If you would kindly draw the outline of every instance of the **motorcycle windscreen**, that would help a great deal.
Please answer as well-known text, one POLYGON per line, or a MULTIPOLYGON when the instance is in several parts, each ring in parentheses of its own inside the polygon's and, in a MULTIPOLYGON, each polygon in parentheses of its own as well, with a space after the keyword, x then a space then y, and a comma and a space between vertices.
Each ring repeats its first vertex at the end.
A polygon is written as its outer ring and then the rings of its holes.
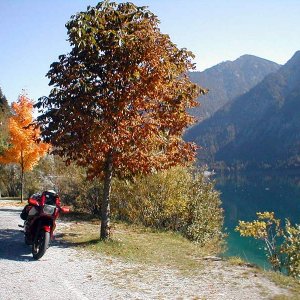
POLYGON ((48 204, 44 205, 43 209, 43 213, 47 215, 53 215, 55 212, 56 206, 52 205, 46 205, 48 204))

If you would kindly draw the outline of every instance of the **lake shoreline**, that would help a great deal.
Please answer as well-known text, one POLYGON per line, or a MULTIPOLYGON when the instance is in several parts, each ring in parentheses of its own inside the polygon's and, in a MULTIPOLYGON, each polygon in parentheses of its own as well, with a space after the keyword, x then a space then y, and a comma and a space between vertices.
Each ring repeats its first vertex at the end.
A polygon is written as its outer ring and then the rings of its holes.
POLYGON ((275 212, 275 216, 283 221, 288 218, 294 223, 300 223, 300 173, 295 170, 287 170, 287 172, 279 172, 279 170, 273 170, 269 172, 265 170, 258 170, 250 172, 239 172, 231 173, 227 176, 221 175, 217 173, 214 177, 216 184, 216 189, 220 191, 223 210, 224 208, 224 228, 228 235, 227 242, 228 248, 225 256, 239 256, 244 260, 248 262, 257 264, 264 269, 268 269, 269 264, 263 250, 264 244, 252 238, 241 237, 234 229, 238 224, 239 220, 250 221, 256 219, 256 212, 272 211, 275 212))

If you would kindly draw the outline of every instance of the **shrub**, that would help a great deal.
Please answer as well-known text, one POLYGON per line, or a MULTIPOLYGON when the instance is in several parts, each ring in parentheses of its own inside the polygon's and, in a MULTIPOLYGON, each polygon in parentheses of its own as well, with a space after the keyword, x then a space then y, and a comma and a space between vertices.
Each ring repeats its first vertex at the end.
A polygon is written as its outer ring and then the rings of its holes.
POLYGON ((134 181, 114 181, 112 201, 112 212, 116 218, 124 220, 128 222, 141 224, 160 229, 179 231, 188 238, 200 244, 201 246, 209 242, 215 243, 219 243, 223 238, 222 228, 223 224, 223 213, 219 194, 214 188, 214 182, 203 176, 202 172, 195 172, 194 170, 181 167, 177 167, 170 170, 151 175, 135 177, 134 181))
POLYGON ((90 181, 86 179, 85 180, 84 179, 78 187, 77 185, 77 190, 76 201, 74 201, 74 205, 75 209, 90 213, 96 215, 100 217, 101 213, 101 204, 103 189, 103 184, 102 182, 98 180, 90 181))
POLYGON ((285 255, 284 265, 287 270, 288 274, 289 275, 294 277, 300 279, 300 225, 298 225, 292 226, 289 220, 287 218, 284 233, 284 241, 280 249, 281 253, 285 255))
POLYGON ((11 164, 7 165, 0 165, 0 189, 2 196, 11 197, 16 197, 20 195, 21 186, 20 183, 20 172, 18 166, 11 164))
POLYGON ((189 180, 189 174, 183 169, 176 168, 171 170, 158 173, 146 176, 138 176, 132 181, 115 181, 113 186, 112 207, 112 211, 115 217, 133 223, 138 223, 156 228, 163 228, 173 230, 178 230, 183 226, 182 221, 182 217, 186 210, 188 196, 187 183, 189 180))
POLYGON ((274 270, 277 271, 281 271, 282 264, 279 251, 278 244, 278 238, 282 236, 282 231, 279 219, 276 219, 273 212, 258 212, 257 215, 258 219, 250 222, 239 221, 239 225, 234 229, 239 232, 241 236, 250 237, 264 241, 265 247, 266 255, 274 270))
POLYGON ((199 173, 194 176, 189 184, 189 196, 187 210, 187 218, 185 234, 188 238, 201 244, 202 245, 210 241, 219 241, 223 236, 222 230, 223 222, 223 211, 221 207, 220 193, 214 189, 214 183, 208 180, 201 174, 199 173))
POLYGON ((285 226, 283 227, 280 219, 276 219, 273 212, 258 212, 257 215, 258 219, 250 222, 239 221, 239 225, 236 227, 236 231, 239 231, 242 236, 251 237, 265 241, 265 249, 268 259, 275 271, 281 271, 285 272, 289 275, 299 279, 300 277, 300 226, 298 225, 292 226, 288 219, 285 220, 285 226))

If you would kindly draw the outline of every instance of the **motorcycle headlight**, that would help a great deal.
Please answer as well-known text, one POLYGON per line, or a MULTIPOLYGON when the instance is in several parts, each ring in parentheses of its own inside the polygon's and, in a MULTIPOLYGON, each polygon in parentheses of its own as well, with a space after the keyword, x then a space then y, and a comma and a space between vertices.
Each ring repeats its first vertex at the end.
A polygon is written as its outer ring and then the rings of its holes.
POLYGON ((44 205, 43 209, 43 213, 49 215, 50 215, 54 214, 56 206, 50 205, 44 205))

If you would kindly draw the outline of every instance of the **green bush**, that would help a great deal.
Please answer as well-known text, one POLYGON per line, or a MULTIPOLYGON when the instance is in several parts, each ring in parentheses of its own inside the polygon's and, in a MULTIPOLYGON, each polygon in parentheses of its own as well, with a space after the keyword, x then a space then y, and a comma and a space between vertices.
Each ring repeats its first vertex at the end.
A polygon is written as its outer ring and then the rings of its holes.
POLYGON ((287 270, 288 274, 289 275, 294 277, 295 278, 300 279, 300 225, 291 226, 290 220, 286 219, 284 234, 284 241, 281 247, 280 252, 284 255, 285 255, 284 265, 287 270))
POLYGON ((16 197, 20 195, 21 186, 20 183, 20 171, 18 166, 11 164, 7 164, 9 165, 0 165, 0 188, 1 194, 2 196, 11 197, 16 197))
POLYGON ((73 204, 75 209, 96 215, 100 217, 101 213, 101 203, 103 195, 103 184, 102 182, 98 180, 90 181, 86 179, 81 182, 81 184, 77 186, 77 194, 75 198, 76 200, 73 204))
POLYGON ((112 201, 112 212, 115 217, 133 223, 137 223, 156 228, 164 228, 172 230, 178 230, 183 227, 183 216, 186 210, 188 199, 187 181, 189 181, 189 174, 183 169, 178 168, 146 176, 138 176, 132 181, 115 181, 113 186, 112 201))
POLYGON ((219 241, 223 236, 222 230, 223 222, 223 211, 221 208, 220 194, 214 189, 214 182, 209 181, 200 173, 194 176, 189 184, 189 197, 187 209, 188 216, 185 234, 188 238, 201 244, 202 245, 210 241, 219 241))
POLYGON ((112 212, 114 217, 132 223, 137 223, 156 228, 178 231, 191 240, 203 245, 209 242, 215 243, 219 243, 223 238, 222 228, 223 224, 223 213, 219 194, 214 188, 214 183, 207 178, 200 172, 195 172, 194 170, 181 167, 177 167, 170 170, 151 175, 137 177, 133 182, 123 181, 114 181, 112 197, 112 212))

